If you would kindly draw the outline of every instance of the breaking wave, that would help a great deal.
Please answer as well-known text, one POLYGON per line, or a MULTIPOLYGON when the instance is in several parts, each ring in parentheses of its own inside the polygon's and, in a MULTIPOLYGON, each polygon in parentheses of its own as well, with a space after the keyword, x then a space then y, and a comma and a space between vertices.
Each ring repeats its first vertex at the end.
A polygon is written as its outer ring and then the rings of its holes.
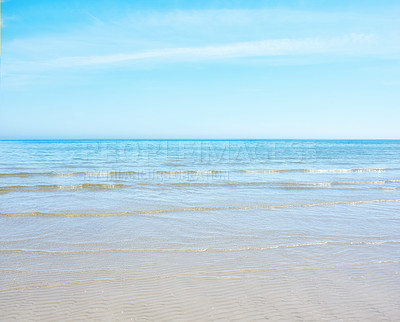
POLYGON ((175 212, 203 212, 212 211, 235 210, 246 210, 265 209, 269 210, 286 208, 305 207, 330 206, 337 205, 354 205, 387 202, 400 202, 400 199, 377 199, 375 200, 366 200, 344 201, 321 202, 317 203, 297 204, 264 205, 246 206, 200 206, 181 208, 170 208, 147 210, 138 210, 109 213, 57 213, 37 212, 15 213, 0 213, 1 216, 18 217, 41 216, 54 216, 73 217, 96 216, 106 217, 107 216, 143 215, 150 215, 175 212))

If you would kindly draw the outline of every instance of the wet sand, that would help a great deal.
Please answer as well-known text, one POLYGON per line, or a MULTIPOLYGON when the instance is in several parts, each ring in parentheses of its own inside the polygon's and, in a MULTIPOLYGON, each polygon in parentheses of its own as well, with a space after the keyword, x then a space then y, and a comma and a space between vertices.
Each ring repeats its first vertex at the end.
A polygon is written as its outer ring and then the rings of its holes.
MULTIPOLYGON (((371 205, 342 205, 331 207, 302 208, 302 212, 291 209, 245 212, 205 213, 189 216, 178 213, 149 218, 145 216, 136 217, 118 216, 111 218, 93 217, 91 222, 87 222, 88 218, 68 217, 62 220, 76 224, 74 229, 61 228, 60 218, 30 217, 27 224, 40 231, 41 239, 15 237, 1 253, 2 282, 0 292, 0 308, 2 320, 69 321, 83 320, 182 321, 254 321, 260 320, 309 321, 333 320, 356 321, 396 321, 400 315, 400 301, 398 296, 400 289, 399 260, 394 255, 398 251, 399 241, 371 236, 353 236, 351 240, 342 236, 326 237, 335 231, 327 222, 323 225, 326 241, 312 241, 313 221, 323 221, 326 209, 332 218, 344 212, 367 211, 371 205), (154 222, 153 231, 141 232, 144 248, 133 248, 132 236, 142 220, 154 222), (233 225, 226 226, 228 216, 236 223, 239 216, 247 216, 254 225, 241 230, 233 225), (282 224, 290 218, 295 222, 301 217, 308 228, 308 233, 300 229, 297 233, 282 224), (85 242, 78 242, 75 236, 83 233, 98 221, 96 236, 104 235, 104 239, 95 241, 94 235, 81 237, 85 242), (224 226, 210 228, 210 223, 218 220, 225 222, 224 226), (277 217, 282 218, 279 232, 275 230, 277 217), (56 237, 50 233, 53 225, 57 225, 56 237), (209 226, 208 234, 202 230, 204 224, 209 226), (192 226, 191 230, 184 223, 189 220, 192 226), (212 243, 213 247, 195 247, 212 243), (202 224, 194 225, 202 217, 202 224), (223 239, 224 231, 230 231, 223 239), (122 227, 127 227, 121 234, 122 227)), ((373 218, 383 220, 378 204, 373 204, 378 209, 364 219, 374 225, 373 218)), ((6 217, 10 228, 10 221, 27 220, 23 218, 6 217)))

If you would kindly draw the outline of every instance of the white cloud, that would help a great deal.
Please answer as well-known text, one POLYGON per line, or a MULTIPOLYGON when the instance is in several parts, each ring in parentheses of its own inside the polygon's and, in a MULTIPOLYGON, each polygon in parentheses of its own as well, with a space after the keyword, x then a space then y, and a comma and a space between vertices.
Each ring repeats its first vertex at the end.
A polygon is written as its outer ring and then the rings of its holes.
POLYGON ((107 17, 98 13, 84 12, 81 24, 72 26, 56 33, 43 32, 24 37, 23 34, 5 39, 2 45, 2 72, 3 84, 9 84, 12 79, 26 78, 47 75, 51 72, 66 68, 79 71, 79 67, 98 68, 111 68, 115 65, 152 67, 171 62, 237 61, 253 57, 265 57, 261 64, 304 64, 336 61, 336 58, 354 59, 374 55, 378 57, 394 56, 400 53, 400 35, 395 33, 399 24, 392 14, 382 15, 365 14, 350 12, 313 12, 282 10, 205 10, 179 11, 167 12, 131 12, 107 17))
MULTIPOLYGON (((374 47, 377 43, 378 38, 372 35, 356 34, 352 34, 328 39, 310 38, 288 39, 290 38, 235 43, 220 45, 195 47, 163 48, 148 51, 98 56, 76 56, 59 58, 41 62, 39 61, 35 62, 36 67, 45 68, 62 68, 82 66, 103 65, 122 63, 128 63, 134 61, 149 59, 180 61, 191 61, 220 60, 230 58, 261 57, 301 55, 314 54, 342 54, 346 55, 359 54, 368 54, 374 47)), ((19 62, 20 66, 31 67, 29 62, 19 62)))

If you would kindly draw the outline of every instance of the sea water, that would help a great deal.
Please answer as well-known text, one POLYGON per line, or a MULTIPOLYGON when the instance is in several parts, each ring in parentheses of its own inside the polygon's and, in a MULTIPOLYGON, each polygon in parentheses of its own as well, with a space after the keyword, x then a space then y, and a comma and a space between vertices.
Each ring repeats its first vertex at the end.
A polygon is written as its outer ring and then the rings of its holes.
POLYGON ((400 140, 216 140, 212 141, 194 140, 10 140, 0 142, 0 310, 5 318, 66 319, 207 320, 320 320, 353 319, 394 320, 400 316, 400 160, 400 140))

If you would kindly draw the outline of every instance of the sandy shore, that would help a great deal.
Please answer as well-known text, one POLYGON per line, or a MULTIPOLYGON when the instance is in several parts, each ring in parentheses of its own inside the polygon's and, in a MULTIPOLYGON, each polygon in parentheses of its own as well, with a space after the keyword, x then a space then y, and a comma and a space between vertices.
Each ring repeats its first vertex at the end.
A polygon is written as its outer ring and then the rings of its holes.
POLYGON ((299 321, 344 320, 395 321, 399 315, 400 302, 397 295, 399 290, 398 263, 377 261, 361 264, 307 265, 307 261, 289 252, 281 254, 260 252, 223 252, 215 253, 206 251, 197 253, 167 254, 111 254, 83 254, 69 255, 68 260, 63 256, 34 255, 31 271, 13 270, 4 273, 0 299, 1 319, 5 321, 15 320, 24 321, 84 320, 181 321, 245 321, 272 320, 299 321), (286 264, 272 265, 268 263, 283 259, 285 255, 298 262, 295 268, 288 268, 286 264), (146 260, 148 265, 135 265, 146 260), (77 266, 86 268, 77 270, 77 266))

